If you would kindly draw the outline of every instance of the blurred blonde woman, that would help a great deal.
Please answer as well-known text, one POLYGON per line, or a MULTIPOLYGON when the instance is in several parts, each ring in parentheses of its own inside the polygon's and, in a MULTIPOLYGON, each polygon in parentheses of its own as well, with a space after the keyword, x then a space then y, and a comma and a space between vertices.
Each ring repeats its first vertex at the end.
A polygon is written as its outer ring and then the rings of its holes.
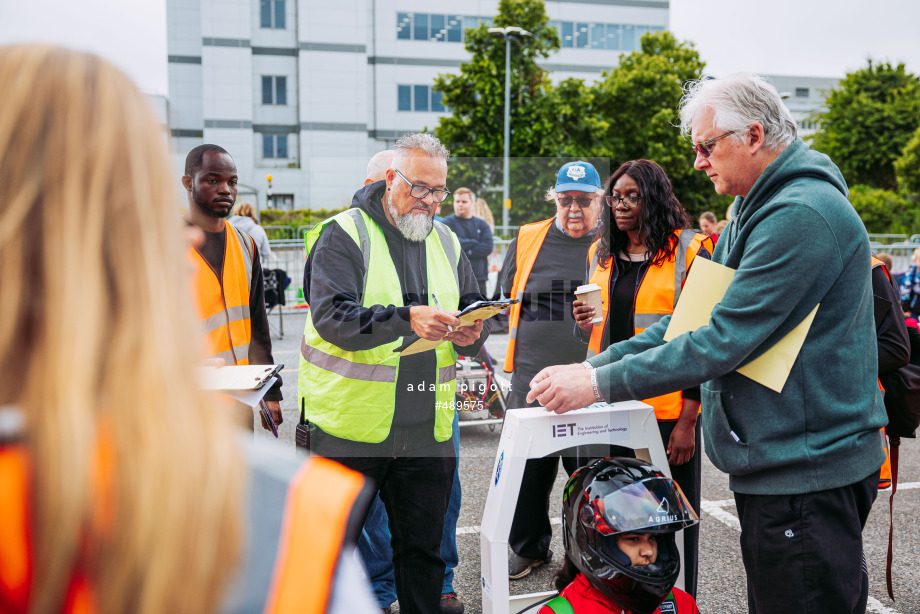
MULTIPOLYGON (((193 340, 199 338, 189 296, 189 267, 172 190, 173 180, 162 133, 145 99, 122 73, 97 57, 48 46, 0 46, 0 91, 5 92, 0 122, 0 333, 0 370, 7 385, 0 386, 0 604, 5 612, 203 613, 220 609, 245 611, 244 603, 270 603, 278 613, 288 604, 284 572, 296 567, 284 547, 262 573, 252 573, 243 537, 255 496, 268 497, 272 482, 256 478, 261 465, 237 444, 230 421, 217 412, 210 397, 196 388, 194 375, 202 350, 193 340)), ((259 523, 281 527, 283 511, 266 510, 259 523)), ((288 490, 285 467, 277 465, 282 507, 288 490)), ((283 522, 296 525, 297 507, 290 503, 283 522)), ((275 539, 302 537, 293 529, 275 532, 275 539)), ((248 528, 253 540, 268 541, 260 528, 248 528)), ((312 462, 292 478, 303 479, 312 462)))
POLYGON ((490 228, 494 231, 494 219, 491 211, 485 200, 481 198, 477 198, 474 204, 472 212, 474 216, 478 217, 484 220, 489 224, 490 228))
POLYGON ((233 210, 233 215, 227 220, 232 224, 244 232, 250 235, 254 241, 259 253, 259 257, 264 269, 272 257, 269 241, 265 231, 259 223, 256 217, 254 209, 250 203, 240 203, 233 210))

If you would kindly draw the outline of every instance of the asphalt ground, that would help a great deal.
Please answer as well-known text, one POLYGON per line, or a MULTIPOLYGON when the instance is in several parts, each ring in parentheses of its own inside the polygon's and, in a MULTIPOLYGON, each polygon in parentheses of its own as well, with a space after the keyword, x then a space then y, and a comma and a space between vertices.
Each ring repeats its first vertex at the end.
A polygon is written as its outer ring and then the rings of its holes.
MULTIPOLYGON (((920 585, 917 581, 920 557, 920 448, 916 440, 906 440, 901 447, 898 489, 894 515, 895 529, 893 580, 896 602, 890 600, 884 585, 889 526, 889 490, 880 491, 864 532, 864 544, 870 577, 870 597, 867 611, 879 614, 920 613, 920 585)), ((746 585, 739 545, 739 531, 736 511, 727 476, 715 469, 704 454, 703 459, 699 581, 697 601, 702 613, 730 613, 746 611, 746 585)), ((460 563, 455 572, 454 587, 470 614, 481 612, 479 527, 500 435, 500 425, 493 431, 483 424, 461 427, 460 452, 460 472, 463 494, 457 534, 460 563)), ((303 310, 290 309, 284 312, 284 337, 274 341, 275 362, 285 363, 282 409, 284 417, 277 440, 257 426, 257 437, 274 443, 287 453, 294 455, 294 428, 297 422, 296 393, 297 367, 305 314, 303 310)), ((554 518, 553 560, 527 577, 511 584, 513 595, 551 589, 553 575, 561 563, 562 543, 558 527, 562 488, 567 474, 560 468, 553 495, 550 515, 554 518)), ((508 336, 496 334, 487 343, 487 349, 499 365, 504 355, 508 336)), ((269 317, 273 327, 279 322, 277 312, 269 317)))

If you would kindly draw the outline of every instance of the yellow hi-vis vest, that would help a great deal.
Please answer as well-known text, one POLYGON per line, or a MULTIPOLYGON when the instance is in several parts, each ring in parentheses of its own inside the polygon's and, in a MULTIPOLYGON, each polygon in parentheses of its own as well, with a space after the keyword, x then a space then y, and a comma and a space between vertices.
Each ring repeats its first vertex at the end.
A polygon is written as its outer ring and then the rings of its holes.
POLYGON ((250 237, 227 222, 225 228, 225 249, 221 276, 214 270, 197 249, 190 247, 189 252, 195 267, 193 275, 193 291, 209 356, 223 358, 226 364, 249 365, 249 347, 251 339, 250 300, 250 291, 255 244, 250 237))
MULTIPOLYGON (((672 314, 688 271, 698 252, 705 246, 711 254, 713 250, 711 239, 704 234, 688 229, 673 231, 679 240, 674 253, 660 265, 649 264, 636 292, 634 302, 634 334, 638 334, 667 315, 672 314)), ((615 264, 612 257, 607 260, 607 268, 602 268, 597 252, 599 243, 595 242, 589 250, 589 284, 594 283, 601 287, 603 322, 593 325, 589 342, 588 357, 596 356, 603 348, 602 344, 606 338, 609 312, 610 281, 615 264)), ((682 393, 678 391, 642 401, 654 407, 657 420, 675 420, 679 417, 682 406, 682 393)))
MULTIPOLYGON (((301 348, 298 390, 304 417, 323 431, 339 438, 377 444, 388 436, 393 420, 400 357, 392 351, 401 345, 401 339, 367 350, 347 351, 323 339, 314 328, 312 312, 308 312, 301 348)), ((307 233, 305 241, 308 256, 327 224, 335 222, 355 241, 363 255, 365 272, 362 306, 385 305, 404 306, 400 281, 382 230, 367 214, 357 208, 352 208, 327 220, 307 233)), ((458 267, 461 250, 459 241, 448 227, 435 220, 433 230, 425 240, 427 277, 429 292, 437 296, 443 309, 449 312, 457 310, 460 297, 458 267)), ((436 348, 437 373, 434 436, 439 443, 448 440, 452 434, 457 356, 452 343, 446 342, 436 348)))

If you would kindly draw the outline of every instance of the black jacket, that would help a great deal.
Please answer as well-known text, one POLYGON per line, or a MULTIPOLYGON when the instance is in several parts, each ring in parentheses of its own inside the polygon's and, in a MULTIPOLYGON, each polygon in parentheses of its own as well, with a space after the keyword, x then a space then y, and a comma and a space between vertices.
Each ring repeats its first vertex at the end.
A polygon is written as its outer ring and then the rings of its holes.
MULTIPOLYGON (((355 193, 352 206, 365 211, 383 231, 391 257, 399 277, 405 306, 385 305, 362 306, 363 281, 365 272, 361 251, 348 234, 336 223, 327 225, 311 252, 304 269, 304 292, 310 306, 314 327, 323 339, 347 351, 365 350, 389 343, 413 334, 410 325, 410 307, 416 305, 430 305, 427 283, 425 242, 408 241, 387 219, 381 205, 387 184, 381 181, 365 186, 355 193)), ((401 358, 398 377, 394 426, 418 426, 433 427, 435 394, 428 386, 436 382, 436 362, 434 350, 401 358)), ((460 309, 482 298, 468 259, 461 252, 458 272, 460 283, 460 309)), ((473 356, 479 351, 489 334, 490 324, 487 320, 479 340, 474 345, 455 348, 462 355, 473 356)))

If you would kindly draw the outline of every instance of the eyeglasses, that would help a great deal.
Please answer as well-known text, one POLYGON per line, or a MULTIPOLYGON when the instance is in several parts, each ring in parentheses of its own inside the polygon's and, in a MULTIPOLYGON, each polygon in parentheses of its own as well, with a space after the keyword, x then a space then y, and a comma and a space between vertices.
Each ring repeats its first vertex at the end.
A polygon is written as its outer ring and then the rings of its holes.
POLYGON ((395 173, 411 187, 409 193, 411 197, 421 200, 426 198, 430 194, 431 194, 435 203, 442 203, 447 199, 451 192, 447 189, 434 189, 419 185, 412 184, 399 170, 394 169, 395 173))
POLYGON ((576 202, 580 208, 589 208, 592 204, 595 198, 591 197, 581 197, 577 198, 557 196, 557 203, 564 208, 570 208, 576 202))
POLYGON ((725 138, 738 132, 736 129, 725 133, 721 135, 692 146, 693 151, 700 156, 704 158, 709 158, 712 152, 710 146, 721 139, 725 138))
POLYGON ((638 206, 639 201, 643 199, 643 197, 638 195, 618 196, 614 196, 605 196, 605 198, 607 205, 614 209, 621 204, 626 206, 628 208, 634 208, 638 206))

